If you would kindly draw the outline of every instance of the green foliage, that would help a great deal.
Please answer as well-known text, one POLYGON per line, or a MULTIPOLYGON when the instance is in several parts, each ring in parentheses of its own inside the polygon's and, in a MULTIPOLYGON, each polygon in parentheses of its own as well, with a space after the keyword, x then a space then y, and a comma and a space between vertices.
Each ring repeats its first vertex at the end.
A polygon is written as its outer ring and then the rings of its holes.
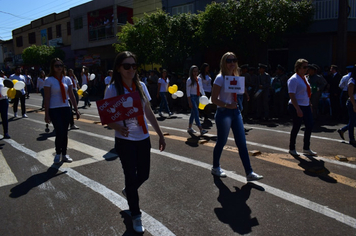
POLYGON ((140 62, 146 64, 154 63, 161 64, 170 69, 177 68, 182 68, 185 60, 199 50, 211 49, 216 50, 223 49, 238 50, 241 54, 258 53, 255 48, 261 45, 265 45, 270 42, 279 42, 281 37, 291 33, 295 33, 305 31, 312 21, 314 11, 311 1, 305 0, 294 2, 290 0, 242 0, 238 1, 230 0, 226 3, 219 3, 213 2, 206 6, 205 11, 194 14, 180 14, 171 16, 161 10, 149 15, 145 14, 141 19, 135 19, 133 25, 127 23, 118 34, 118 43, 114 45, 117 51, 129 50, 135 53, 138 57, 140 62))
POLYGON ((51 47, 44 45, 39 46, 35 45, 31 45, 33 46, 28 47, 23 50, 22 57, 23 60, 25 65, 32 66, 37 66, 48 67, 48 66, 50 62, 53 58, 57 57, 63 60, 64 60, 65 56, 65 55, 64 51, 60 49, 55 47, 51 47))

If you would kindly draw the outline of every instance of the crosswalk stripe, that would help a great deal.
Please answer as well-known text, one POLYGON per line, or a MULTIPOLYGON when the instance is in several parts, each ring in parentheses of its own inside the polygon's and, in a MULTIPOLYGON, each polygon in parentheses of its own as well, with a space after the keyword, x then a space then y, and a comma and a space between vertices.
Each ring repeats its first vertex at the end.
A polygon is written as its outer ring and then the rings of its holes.
POLYGON ((13 173, 1 151, 0 152, 0 187, 17 183, 18 182, 17 179, 13 173))

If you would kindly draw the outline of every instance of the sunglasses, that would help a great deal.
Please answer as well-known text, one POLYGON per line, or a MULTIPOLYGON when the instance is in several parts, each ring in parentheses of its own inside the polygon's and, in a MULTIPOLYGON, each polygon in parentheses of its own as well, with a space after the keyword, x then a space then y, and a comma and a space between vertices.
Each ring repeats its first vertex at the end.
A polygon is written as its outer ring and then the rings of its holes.
POLYGON ((237 61, 237 59, 235 58, 231 59, 226 59, 226 63, 236 63, 237 61))
POLYGON ((127 63, 122 63, 124 64, 121 64, 125 70, 128 70, 132 67, 133 70, 136 70, 138 66, 136 63, 131 64, 127 63))
POLYGON ((54 67, 59 68, 63 68, 64 65, 62 64, 55 64, 54 67))

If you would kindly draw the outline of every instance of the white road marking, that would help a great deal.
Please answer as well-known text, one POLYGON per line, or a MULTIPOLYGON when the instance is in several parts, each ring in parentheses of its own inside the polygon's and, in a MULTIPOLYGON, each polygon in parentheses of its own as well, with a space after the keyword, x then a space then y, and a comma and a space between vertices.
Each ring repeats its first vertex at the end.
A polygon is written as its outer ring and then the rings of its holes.
POLYGON ((6 160, 4 157, 2 152, 0 150, 0 187, 17 183, 18 182, 16 177, 13 173, 6 160))

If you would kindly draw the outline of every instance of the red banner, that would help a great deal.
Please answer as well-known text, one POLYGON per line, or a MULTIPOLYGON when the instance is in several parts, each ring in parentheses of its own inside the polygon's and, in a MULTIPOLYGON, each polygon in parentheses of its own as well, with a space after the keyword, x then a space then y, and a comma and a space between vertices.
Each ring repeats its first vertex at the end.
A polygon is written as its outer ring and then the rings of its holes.
POLYGON ((101 100, 96 102, 98 110, 102 125, 132 118, 143 115, 143 110, 141 100, 138 91, 134 91, 136 92, 126 94, 111 98, 101 100))

